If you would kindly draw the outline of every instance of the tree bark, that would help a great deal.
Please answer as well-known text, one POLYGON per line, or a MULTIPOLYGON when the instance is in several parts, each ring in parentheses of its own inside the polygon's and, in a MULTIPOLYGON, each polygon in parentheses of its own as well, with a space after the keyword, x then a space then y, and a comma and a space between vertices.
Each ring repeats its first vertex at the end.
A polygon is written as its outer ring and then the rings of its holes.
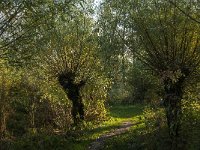
POLYGON ((73 100, 72 103, 73 103, 72 110, 72 114, 74 122, 75 126, 76 125, 82 120, 84 120, 84 110, 83 103, 80 101, 76 103, 75 104, 73 100))
POLYGON ((6 88, 6 84, 5 75, 3 71, 3 75, 1 79, 2 80, 0 92, 1 92, 0 95, 0 139, 4 138, 6 130, 6 118, 7 120, 6 113, 7 113, 6 110, 7 101, 6 88))
POLYGON ((0 139, 4 138, 6 130, 6 115, 4 111, 5 111, 4 108, 4 106, 2 106, 0 114, 0 139))
POLYGON ((183 94, 182 86, 183 82, 184 81, 180 80, 174 83, 173 82, 171 79, 169 79, 164 82, 165 90, 164 104, 166 112, 167 122, 169 129, 169 133, 172 143, 172 149, 177 149, 177 147, 179 136, 180 129, 181 111, 181 102, 183 94))
POLYGON ((85 85, 85 81, 80 81, 80 83, 74 83, 74 80, 71 80, 73 79, 66 76, 60 76, 59 78, 59 82, 61 86, 62 86, 68 97, 72 102, 72 110, 71 112, 74 123, 74 125, 78 125, 80 122, 84 120, 84 106, 81 95, 80 96, 80 91, 81 87, 85 85))

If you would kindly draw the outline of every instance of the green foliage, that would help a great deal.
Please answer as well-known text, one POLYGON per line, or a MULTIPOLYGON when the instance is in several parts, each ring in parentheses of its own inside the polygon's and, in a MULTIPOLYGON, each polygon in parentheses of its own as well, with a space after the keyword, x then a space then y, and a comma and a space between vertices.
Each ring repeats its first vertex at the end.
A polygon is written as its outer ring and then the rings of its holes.
POLYGON ((99 121, 106 118, 106 111, 104 105, 107 93, 107 89, 109 85, 109 81, 104 77, 101 71, 101 64, 98 55, 98 50, 96 34, 92 32, 94 24, 91 15, 91 2, 74 1, 64 2, 48 1, 38 2, 40 1, 28 2, 22 1, 9 3, 2 1, 1 6, 2 20, 0 29, 2 33, 0 42, 1 50, 5 50, 5 55, 3 54, 11 65, 18 69, 16 72, 10 71, 8 74, 14 79, 17 71, 18 76, 14 84, 10 83, 8 76, 5 79, 8 85, 2 83, 2 87, 7 86, 9 87, 2 89, 1 94, 6 93, 6 98, 2 98, 2 121, 4 129, 14 136, 21 136, 25 134, 40 132, 48 133, 57 130, 65 131, 70 129, 72 124, 71 111, 71 103, 67 98, 66 94, 58 84, 56 74, 63 72, 75 72, 75 82, 88 79, 87 87, 81 92, 84 98, 85 108, 87 112, 86 120, 90 121, 94 118, 99 121), (12 15, 11 11, 19 8, 20 12, 17 12, 19 16, 14 16, 13 21, 9 22, 12 15), (15 37, 13 30, 18 25, 20 31, 16 30, 15 37), (14 25, 13 28, 3 22, 14 25), (7 39, 7 35, 11 36, 10 41, 7 39), (24 67, 24 62, 29 65, 24 67), (18 24, 19 20, 22 24, 18 24), (9 112, 9 117, 6 113, 9 112))
POLYGON ((3 61, 1 58, 0 70, 1 68, 0 77, 0 139, 3 138, 8 135, 8 133, 6 127, 7 122, 13 109, 12 109, 11 105, 12 101, 11 99, 12 87, 16 85, 17 83, 15 82, 18 77, 16 73, 16 75, 14 78, 13 74, 14 76, 14 72, 13 72, 15 69, 8 66, 6 61, 3 61))
MULTIPOLYGON (((167 1, 159 1, 155 0, 151 1, 131 1, 127 0, 124 4, 124 1, 113 1, 105 0, 102 6, 103 8, 100 17, 102 17, 101 29, 102 29, 101 35, 109 40, 107 45, 112 45, 117 46, 113 51, 117 50, 121 51, 116 54, 120 57, 120 52, 124 54, 124 52, 132 51, 134 55, 152 70, 159 79, 164 87, 163 98, 166 111, 166 116, 169 128, 169 133, 172 139, 172 149, 176 149, 178 133, 180 128, 181 103, 184 90, 187 85, 184 83, 189 80, 193 80, 197 77, 192 75, 199 69, 199 60, 200 56, 199 49, 199 37, 198 33, 200 28, 199 24, 190 20, 177 6, 183 8, 187 7, 187 1, 176 1, 176 6, 167 1), (115 44, 116 41, 121 44, 115 44)), ((145 91, 146 93, 148 82, 144 87, 143 77, 140 77, 141 87, 138 88, 139 93, 137 99, 144 99, 145 91)), ((196 15, 190 10, 195 10, 191 4, 188 8, 191 14, 196 15)), ((197 6, 197 3, 193 3, 194 6, 197 6)), ((160 98, 158 97, 154 99, 160 98)))
POLYGON ((197 85, 196 90, 189 90, 185 96, 182 104, 183 108, 182 129, 182 134, 185 139, 187 142, 187 149, 194 149, 194 150, 198 149, 200 141, 199 139, 200 139, 199 133, 200 131, 200 109, 199 92, 199 85, 197 85), (192 91, 194 92, 191 92, 192 91))
POLYGON ((179 0, 175 3, 171 1, 142 1, 120 0, 116 1, 104 0, 100 6, 98 11, 94 9, 92 0, 78 0, 60 1, 56 0, 14 1, 8 1, 2 0, 0 4, 0 149, 85 149, 90 142, 105 133, 120 126, 126 120, 138 124, 130 128, 130 132, 120 135, 108 140, 105 149, 158 149, 162 148, 170 149, 170 140, 166 128, 166 121, 170 130, 169 134, 174 135, 181 125, 180 137, 187 137, 182 140, 182 144, 178 143, 177 148, 184 146, 188 149, 196 149, 200 147, 199 126, 200 113, 199 94, 199 64, 200 58, 199 43, 199 35, 200 27, 197 19, 199 6, 197 1, 179 0), (72 85, 64 90, 60 82, 59 77, 64 74, 66 79, 73 78, 73 86, 84 82, 84 86, 78 89, 78 97, 82 99, 84 104, 85 120, 77 126, 72 126, 73 118, 71 112, 74 105, 68 95, 69 90, 75 93, 72 85), (149 106, 135 105, 130 105, 107 107, 112 103, 123 103, 128 104, 137 102, 143 102, 149 106), (163 97, 165 109, 160 108, 161 97, 163 97), (166 112, 167 122, 164 114, 166 112))
MULTIPOLYGON (((57 149, 82 150, 87 149, 90 143, 97 138, 113 129, 117 129, 122 123, 128 119, 132 122, 137 122, 135 123, 142 121, 140 118, 142 114, 142 110, 143 106, 141 105, 127 106, 129 107, 118 105, 120 106, 114 106, 109 109, 110 115, 110 119, 101 123, 101 124, 97 123, 96 125, 89 122, 87 122, 81 127, 77 130, 75 131, 71 130, 63 134, 63 133, 58 132, 46 134, 47 133, 37 133, 33 135, 31 134, 27 134, 22 137, 17 139, 13 141, 1 141, 1 147, 3 150, 6 149, 11 149, 15 150, 22 149, 29 149, 33 150, 37 149, 41 150, 46 149, 57 149)), ((140 125, 136 127, 140 128, 140 125)))
POLYGON ((167 122, 165 116, 165 110, 162 108, 154 108, 150 106, 149 106, 145 108, 143 113, 144 113, 145 122, 144 120, 147 130, 148 133, 153 132, 157 130, 159 131, 156 132, 160 132, 159 130, 161 130, 161 129, 166 127, 167 123, 165 122, 167 122))
POLYGON ((131 96, 133 102, 140 102, 155 103, 155 102, 159 103, 160 98, 162 95, 162 88, 158 80, 154 75, 153 77, 152 71, 151 71, 147 68, 138 60, 134 60, 134 61, 128 75, 128 83, 129 83, 132 96, 132 98, 131 96))

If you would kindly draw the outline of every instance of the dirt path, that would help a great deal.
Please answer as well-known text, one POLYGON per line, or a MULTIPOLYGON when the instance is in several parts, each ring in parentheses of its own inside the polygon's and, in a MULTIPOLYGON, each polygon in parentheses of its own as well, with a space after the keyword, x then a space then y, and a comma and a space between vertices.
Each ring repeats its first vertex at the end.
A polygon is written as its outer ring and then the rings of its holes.
POLYGON ((100 150, 102 149, 104 145, 104 141, 107 139, 112 137, 115 136, 122 134, 128 131, 128 129, 132 126, 139 124, 140 123, 133 123, 129 121, 125 121, 127 122, 123 122, 121 126, 117 129, 113 130, 112 131, 101 136, 96 140, 90 144, 89 148, 87 149, 90 150, 100 150))

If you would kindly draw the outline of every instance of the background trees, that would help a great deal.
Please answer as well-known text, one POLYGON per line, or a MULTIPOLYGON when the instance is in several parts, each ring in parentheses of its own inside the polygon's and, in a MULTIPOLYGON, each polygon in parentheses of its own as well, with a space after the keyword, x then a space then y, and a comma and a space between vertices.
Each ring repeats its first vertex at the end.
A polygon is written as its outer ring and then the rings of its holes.
POLYGON ((2 19, 1 50, 2 52, 1 63, 6 65, 1 65, 2 77, 1 103, 3 104, 1 108, 1 128, 2 138, 4 138, 6 132, 15 136, 21 136, 29 132, 37 133, 43 130, 58 129, 63 131, 71 128, 72 118, 70 112, 71 108, 75 123, 79 122, 83 117, 88 121, 94 120, 94 116, 97 121, 105 118, 106 112, 104 104, 106 96, 106 92, 109 82, 103 74, 98 56, 97 36, 93 29, 93 21, 91 17, 92 9, 89 2, 82 6, 83 2, 77 1, 67 1, 63 2, 59 1, 45 1, 41 2, 37 1, 30 3, 24 1, 14 2, 1 2, 2 10, 2 19), (22 4, 23 8, 19 14, 21 18, 14 18, 10 23, 8 19, 12 17, 12 12, 22 4), (10 88, 11 81, 5 78, 3 70, 9 68, 13 68, 9 73, 14 80, 10 88), (5 81, 9 83, 9 87, 5 84, 5 81), (72 109, 70 104, 69 98, 72 103, 72 109), (14 38, 13 32, 17 32, 14 38), (65 87, 67 81, 70 84, 65 87), (63 93, 62 86, 66 93, 63 93), (79 87, 84 85, 84 89, 79 87), (85 102, 85 108, 82 107, 85 102), (19 24, 15 21, 22 22, 19 24), (23 116, 24 120, 19 117, 23 116), (8 39, 8 36, 13 37, 8 39), (9 23, 14 25, 9 25, 9 23), (12 125, 17 124, 17 126, 12 125))
POLYGON ((188 21, 188 18, 184 18, 177 10, 177 9, 167 3, 156 3, 151 5, 155 10, 154 12, 150 11, 149 14, 151 14, 149 24, 145 24, 147 20, 147 16, 141 23, 142 18, 136 18, 137 25, 136 26, 141 37, 144 47, 146 53, 142 56, 144 61, 159 75, 163 83, 165 92, 164 99, 164 103, 166 110, 168 124, 170 132, 173 142, 179 134, 180 119, 181 111, 181 101, 184 91, 185 83, 187 79, 192 79, 191 75, 195 72, 198 67, 199 63, 199 39, 198 35, 199 29, 199 24, 194 24, 188 21), (158 10, 158 12, 155 11, 158 10))
MULTIPOLYGON (((182 113, 192 114, 185 106, 198 93, 200 54, 199 36, 200 26, 198 22, 199 14, 199 6, 197 1, 162 1, 158 0, 146 1, 119 0, 117 1, 103 0, 98 10, 94 10, 93 2, 89 0, 63 1, 57 1, 49 0, 29 2, 31 1, 23 1, 1 1, 0 6, 0 75, 1 79, 0 84, 0 117, 1 137, 3 138, 8 135, 21 136, 27 133, 48 132, 60 132, 69 131, 72 127, 73 122, 76 126, 84 120, 88 122, 92 120, 99 121, 106 118, 106 110, 105 104, 118 103, 122 102, 126 104, 144 102, 145 104, 154 103, 154 107, 164 104, 169 132, 172 142, 172 148, 177 148, 177 141, 179 137, 181 121, 188 117, 181 118, 182 113), (195 87, 190 86, 195 83, 195 87)), ((154 122, 159 124, 159 120, 154 122)), ((199 99, 197 96, 193 99, 199 99)))
POLYGON ((101 68, 100 61, 97 54, 98 50, 95 34, 92 30, 92 20, 82 11, 76 10, 73 18, 66 16, 62 14, 56 18, 56 27, 52 30, 52 34, 47 44, 47 50, 45 53, 45 60, 43 68, 49 70, 50 74, 57 78, 58 82, 66 93, 68 97, 72 102, 72 112, 74 123, 77 124, 80 120, 84 120, 84 109, 83 102, 81 94, 81 90, 86 84, 90 83, 90 80, 97 80, 101 77, 100 72, 101 68), (68 21, 68 23, 64 22, 68 21))
POLYGON ((74 5, 79 2, 79 0, 75 1, 66 1, 60 2, 51 0, 37 1, 32 2, 23 0, 19 1, 2 1, 0 5, 1 9, 0 14, 1 14, 0 23, 0 45, 1 57, 8 59, 10 63, 17 65, 22 65, 22 63, 29 63, 33 60, 32 56, 37 55, 40 50, 37 43, 45 43, 44 35, 54 26, 53 18, 55 19, 60 13, 70 14, 69 12, 73 10, 76 6, 74 5))
MULTIPOLYGON (((181 102, 186 84, 187 80, 193 79, 192 75, 197 71, 199 64, 199 35, 198 37, 199 29, 199 24, 193 22, 171 3, 163 1, 150 1, 146 2, 126 1, 104 1, 104 9, 102 9, 103 16, 107 15, 112 18, 115 18, 115 28, 110 28, 111 30, 109 35, 114 38, 116 34, 123 41, 119 42, 124 45, 122 51, 130 50, 145 64, 158 76, 164 87, 164 101, 170 134, 174 143, 177 140, 180 123, 181 107, 181 102), (125 36, 121 36, 120 33, 124 33, 125 36)), ((184 8, 189 3, 180 1, 176 1, 176 4, 184 8)), ((189 10, 193 10, 192 6, 191 4, 189 10)), ((111 25, 107 23, 107 27, 111 27, 111 25)), ((103 19, 106 24, 107 19, 103 19)), ((102 25, 102 30, 105 29, 102 25)))

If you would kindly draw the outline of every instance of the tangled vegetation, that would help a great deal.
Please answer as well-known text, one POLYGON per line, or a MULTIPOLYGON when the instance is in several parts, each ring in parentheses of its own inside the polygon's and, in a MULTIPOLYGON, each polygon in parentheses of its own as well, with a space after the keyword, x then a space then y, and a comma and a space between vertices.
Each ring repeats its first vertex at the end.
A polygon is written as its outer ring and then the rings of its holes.
POLYGON ((153 0, 149 1, 123 0, 114 1, 106 0, 37 0, 33 1, 27 0, 1 0, 0 5, 0 149, 4 150, 11 149, 70 149, 75 150, 90 149, 91 143, 100 142, 100 146, 104 149, 167 149, 171 150, 184 149, 198 150, 200 146, 200 68, 200 26, 199 15, 200 5, 199 1, 189 0, 153 0), (116 134, 121 128, 126 128, 123 132, 116 134), (127 129, 122 123, 130 125, 127 129))

